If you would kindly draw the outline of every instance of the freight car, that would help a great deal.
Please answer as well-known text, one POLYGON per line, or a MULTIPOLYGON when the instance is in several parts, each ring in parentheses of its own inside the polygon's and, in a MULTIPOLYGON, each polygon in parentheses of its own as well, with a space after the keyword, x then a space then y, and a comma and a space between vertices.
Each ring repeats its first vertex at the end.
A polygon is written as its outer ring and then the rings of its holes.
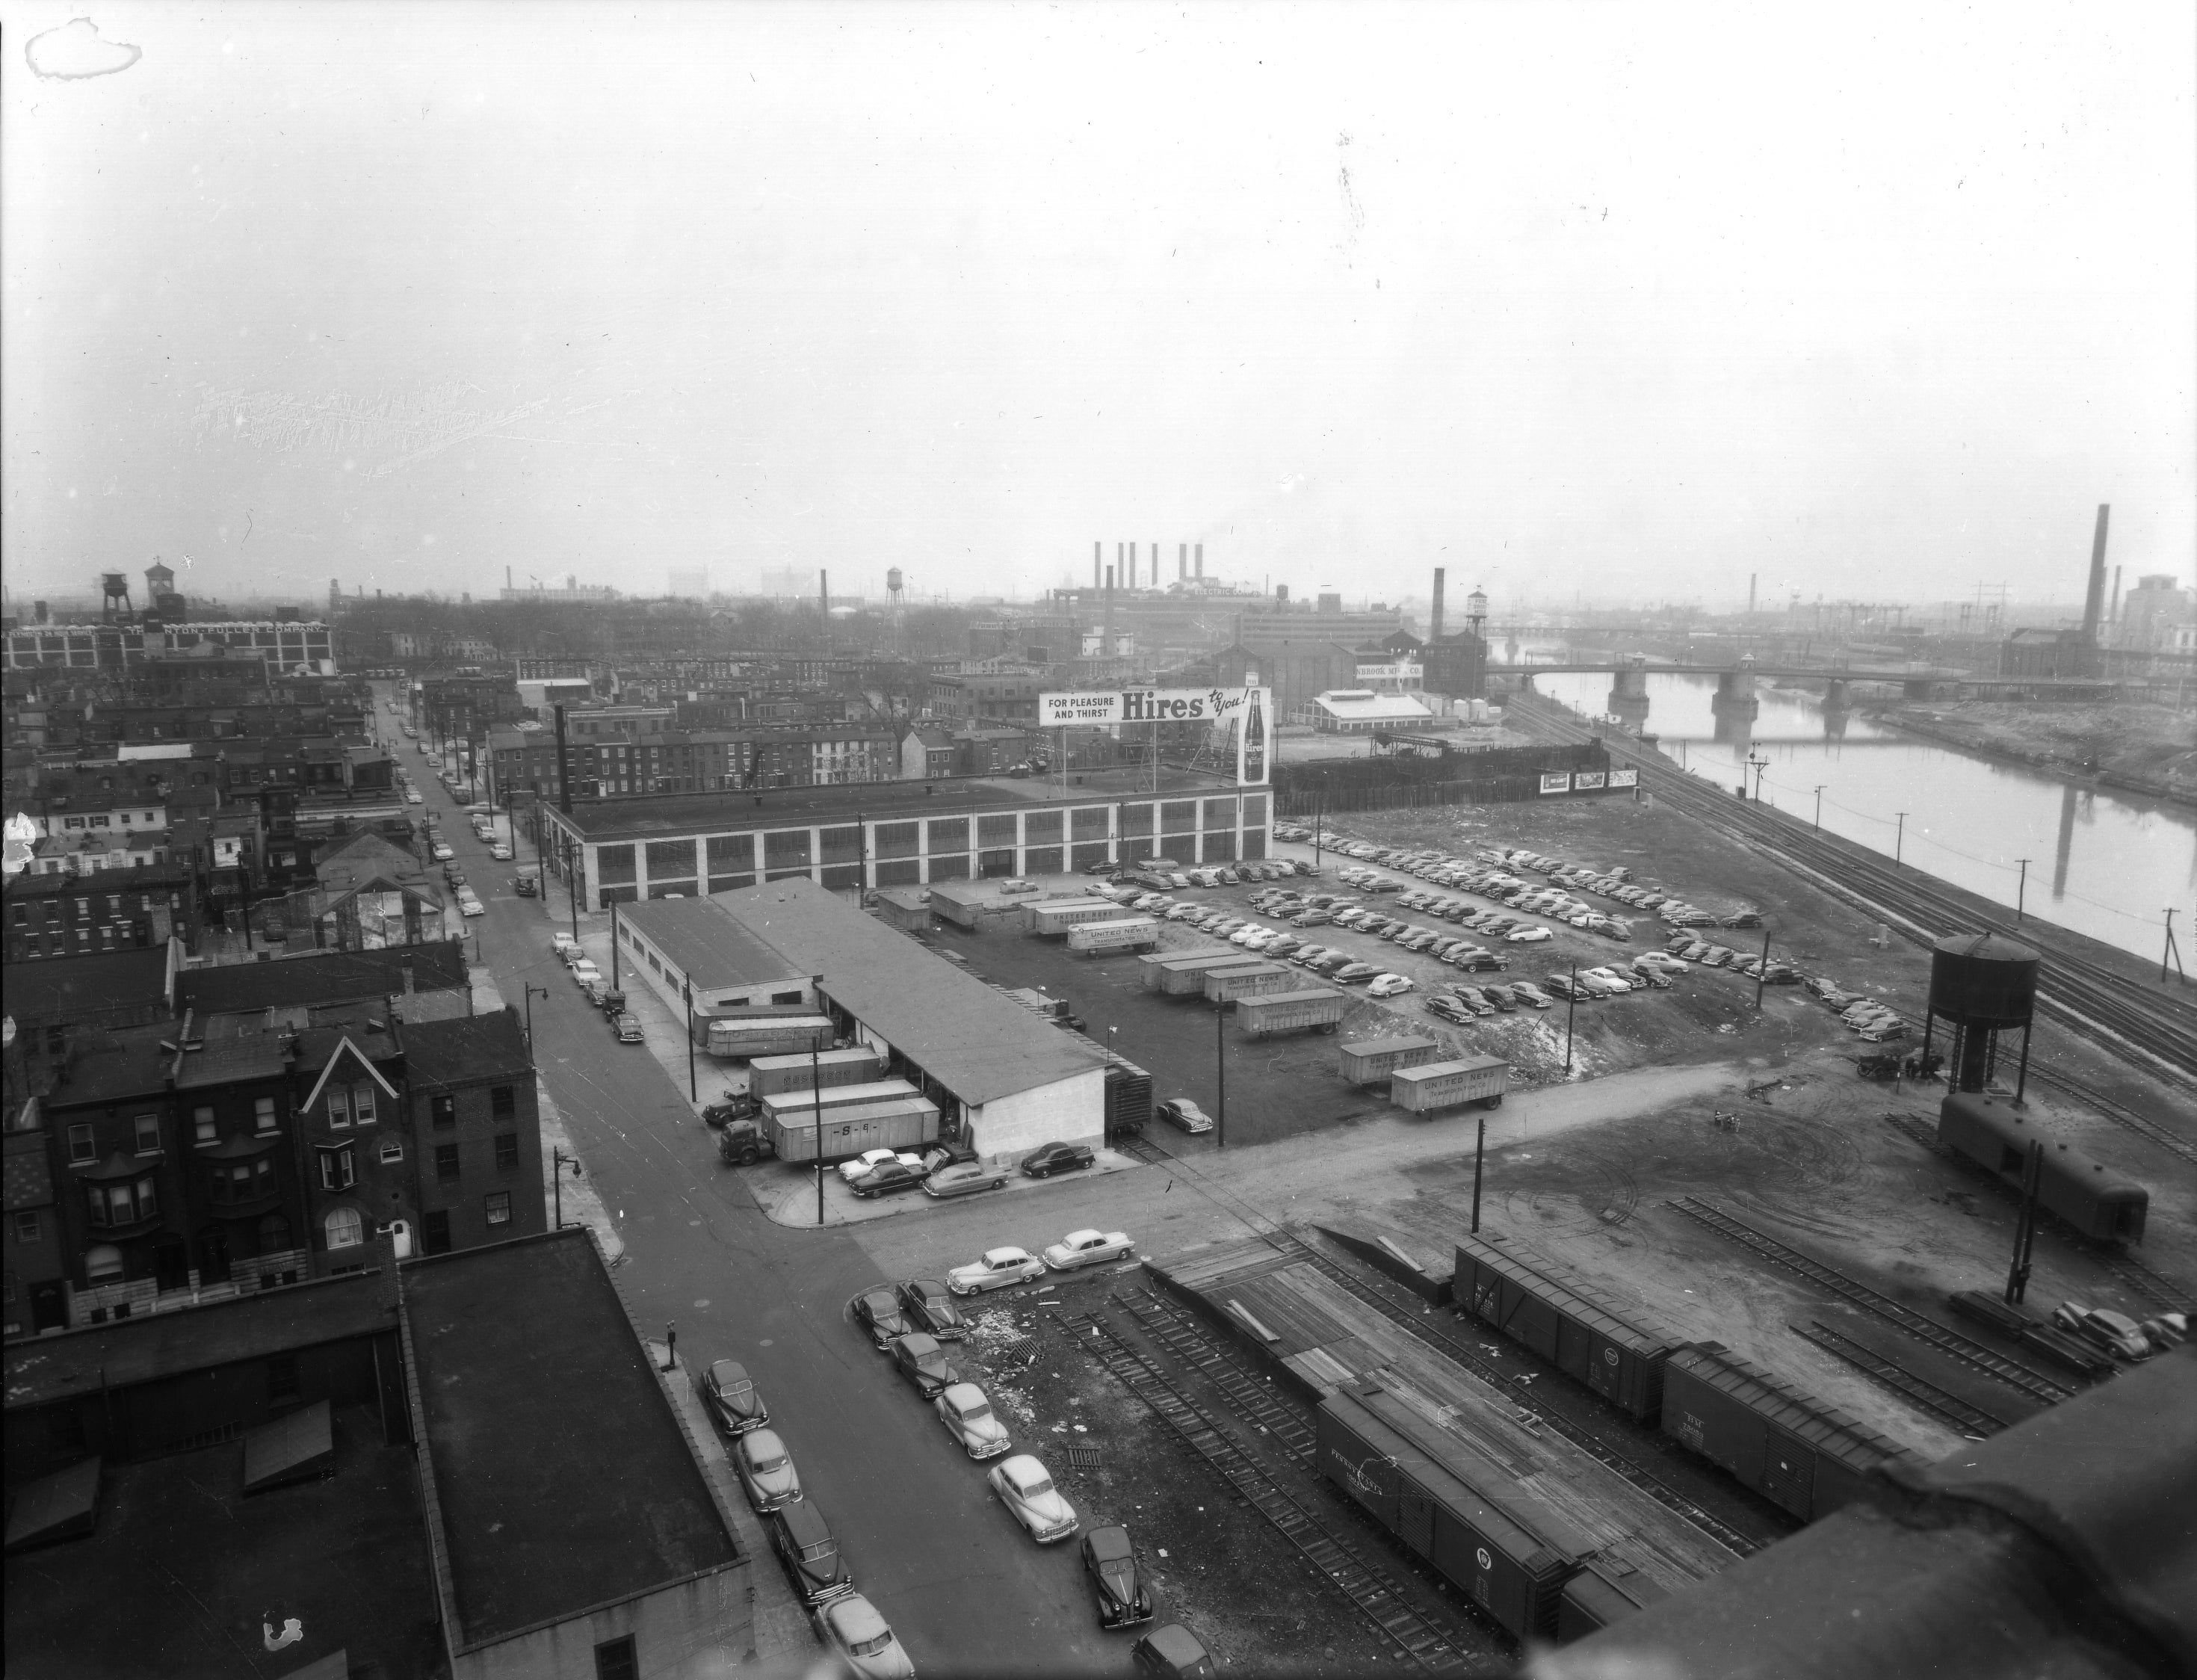
POLYGON ((1465 1236, 1457 1239, 1452 1297, 1460 1311, 1475 1317, 1539 1354, 1642 1422, 1653 1423, 1661 1410, 1664 1364, 1675 1344, 1636 1326, 1496 1244, 1465 1236))
POLYGON ((1828 1515, 1858 1497, 1869 1472, 1891 1465, 1916 1466, 1922 1461, 1842 1412, 1806 1397, 1712 1341, 1674 1348, 1664 1362, 1661 1432, 1719 1465, 1805 1522, 1828 1515))
POLYGON ((1944 1145, 2015 1187, 2022 1184, 2025 1163, 2034 1142, 2046 1146, 2038 1199, 2043 1207, 2083 1235, 2101 1241, 2135 1242, 2142 1240, 2148 1212, 2148 1191, 2141 1185, 2095 1162, 2029 1121, 2007 1102, 1976 1092, 1956 1092, 1942 1101, 1937 1138, 1944 1145))
POLYGON ((1626 1568, 1615 1559, 1589 1562, 1567 1582, 1560 1596, 1557 1617, 1557 1640, 1563 1644, 1602 1629, 1671 1595, 1642 1572, 1626 1568))

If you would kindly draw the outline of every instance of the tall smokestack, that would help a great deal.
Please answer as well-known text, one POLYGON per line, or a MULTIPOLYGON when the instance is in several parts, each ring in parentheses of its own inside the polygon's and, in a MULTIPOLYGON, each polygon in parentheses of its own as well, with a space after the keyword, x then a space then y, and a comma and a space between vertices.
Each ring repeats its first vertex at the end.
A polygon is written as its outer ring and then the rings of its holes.
POLYGON ((507 575, 506 589, 513 588, 513 574, 512 568, 507 565, 507 575))
POLYGON ((2112 596, 2112 603, 2107 621, 2109 625, 2117 627, 2119 623, 2119 608, 2121 597, 2122 567, 2117 565, 2114 568, 2112 596))
POLYGON ((2083 629, 2084 644, 2096 648, 2099 642, 2098 633, 2102 610, 2105 584, 2105 556, 2108 531, 2109 504, 2101 504, 2098 507, 2083 629))
POLYGON ((1433 588, 1429 638, 1429 643, 1438 642, 1442 634, 1446 576, 1446 568, 1435 568, 1433 574, 1433 588))
POLYGON ((1753 617, 1756 610, 1758 574, 1750 574, 1749 602, 1748 611, 1749 617, 1753 617))
POLYGON ((1203 576, 1203 544, 1196 544, 1194 559, 1195 567, 1195 576, 1201 580, 1203 576))
POLYGON ((1188 573, 1188 543, 1179 544, 1178 565, 1179 569, 1178 572, 1179 579, 1186 579, 1188 573))
POLYGON ((820 569, 820 603, 822 617, 822 644, 827 652, 829 649, 829 614, 828 571, 820 569))
POLYGON ((1094 541, 1093 548, 1093 571, 1094 588, 1098 582, 1102 558, 1103 542, 1094 541))
POLYGON ((1116 580, 1115 571, 1110 568, 1106 572, 1099 658, 1110 658, 1113 641, 1114 593, 1116 580))
POLYGON ((568 816, 572 809, 565 705, 559 704, 554 708, 554 724, 557 756, 557 795, 559 809, 568 816))

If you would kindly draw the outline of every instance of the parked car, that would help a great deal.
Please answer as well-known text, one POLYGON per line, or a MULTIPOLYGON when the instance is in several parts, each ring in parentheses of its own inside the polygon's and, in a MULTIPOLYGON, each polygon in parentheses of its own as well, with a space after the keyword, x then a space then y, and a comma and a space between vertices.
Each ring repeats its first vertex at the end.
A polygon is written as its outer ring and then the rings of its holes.
POLYGON ((1031 1455, 1017 1455, 1002 1462, 988 1474, 988 1483, 1016 1520, 1041 1544, 1069 1538, 1076 1532, 1080 1521, 1071 1504, 1056 1488, 1043 1463, 1031 1455))
POLYGON ((1060 1243, 1047 1247, 1041 1256, 1048 1267, 1057 1271, 1068 1271, 1106 1263, 1131 1255, 1134 1248, 1131 1239, 1123 1231, 1102 1232, 1093 1228, 1070 1232, 1060 1243))
POLYGON ((776 1509, 767 1521, 773 1547, 797 1596, 810 1607, 851 1592, 854 1585, 829 1525, 816 1503, 806 1500, 776 1509))
POLYGON ((936 1199, 947 1199, 1003 1188, 1007 1175, 1003 1170, 967 1162, 933 1171, 923 1182, 924 1193, 936 1199))
POLYGON ((962 1381, 961 1373, 948 1362, 943 1347, 936 1338, 925 1333, 915 1332, 895 1339, 887 1347, 896 1372, 912 1384, 925 1399, 934 1399, 948 1387, 962 1381))
POLYGON ((728 1434, 739 1435, 765 1426, 769 1421, 769 1411, 742 1364, 729 1358, 712 1362, 704 1375, 703 1389, 705 1405, 717 1426, 728 1434))
POLYGON ((612 1025, 618 1041, 622 1043, 633 1044, 645 1043, 645 1040, 641 1026, 637 1017, 629 1013, 621 1012, 612 1017, 612 1025))
POLYGON ((910 1279, 897 1285, 895 1294, 910 1325, 942 1341, 962 1339, 966 1335, 967 1324, 944 1285, 935 1279, 910 1279))
POLYGON ((591 959, 583 958, 571 965, 571 971, 576 982, 584 989, 592 982, 600 984, 602 981, 600 971, 591 959))
POLYGON ((872 1199, 880 1196, 919 1188, 925 1177, 919 1162, 903 1157, 880 1163, 853 1181, 851 1188, 856 1198, 872 1199))
POLYGON ((1084 1567, 1094 1593, 1101 1626, 1109 1630, 1148 1622, 1153 1615, 1152 1599, 1141 1574, 1127 1530, 1119 1524, 1096 1527, 1083 1535, 1080 1548, 1084 1567))
POLYGON ((534 877, 522 876, 514 878, 512 883, 514 892, 519 896, 536 896, 539 889, 534 877))
POLYGON ((1513 929, 1503 936, 1510 942, 1529 943, 1547 941, 1552 937, 1547 928, 1530 924, 1513 929))
POLYGON ((1380 972, 1373 964, 1355 961, 1348 963, 1333 971, 1331 977, 1342 984, 1352 984, 1371 980, 1380 972))
POLYGON ((913 1328, 895 1291, 881 1287, 864 1292, 855 1299, 851 1309, 853 1318, 867 1330, 877 1349, 885 1351, 894 1341, 913 1331, 913 1328))
POLYGON ((1402 994, 1413 989, 1413 982, 1409 977, 1392 973, 1385 973, 1376 976, 1368 985, 1367 991, 1369 996, 1383 998, 1402 994))
POLYGON ((1007 1451, 1012 1444, 1008 1430, 997 1416, 982 1389, 973 1382, 961 1382, 948 1387, 937 1397, 933 1405, 942 1423, 973 1460, 983 1461, 1007 1451))
POLYGON ((1423 1008, 1439 1017, 1458 1024, 1469 1024, 1474 1019, 1473 1013, 1454 998, 1446 994, 1434 994, 1423 999, 1423 1008))
POLYGON ((851 1592, 826 1600, 812 1613, 820 1638, 861 1680, 914 1680, 914 1666, 882 1616, 860 1593, 851 1592))
POLYGON ((735 1442, 731 1455, 735 1473, 753 1508, 763 1515, 803 1498, 800 1480, 789 1452, 776 1432, 765 1428, 745 1433, 735 1442))
POLYGON ((957 1295, 966 1295, 988 1291, 1042 1276, 1046 1269, 1042 1260, 1019 1248, 1004 1247, 987 1251, 979 1260, 951 1269, 945 1280, 949 1289, 957 1295))
POLYGON ((898 1162, 920 1168, 920 1157, 889 1149, 879 1148, 865 1151, 861 1155, 840 1164, 837 1169, 843 1182, 851 1187, 859 1179, 878 1167, 890 1162, 898 1162))
POLYGON ((509 844, 497 843, 492 846, 490 852, 491 860, 498 861, 507 861, 513 860, 515 855, 513 849, 509 844))
POLYGON ((455 858, 455 849, 445 843, 438 842, 431 849, 431 857, 437 861, 448 861, 455 858))
POLYGON ((2069 1301, 2055 1308, 2051 1318, 2055 1326, 2072 1332, 2118 1358, 2135 1361, 2148 1358, 2153 1349, 2136 1322, 2119 1312, 2089 1307, 2069 1301))
POLYGON ((1023 1159, 1020 1168, 1024 1175, 1033 1178, 1050 1177, 1061 1172, 1089 1168, 1094 1162, 1095 1157, 1093 1150, 1087 1145, 1056 1142, 1042 1145, 1023 1159))
POLYGON ((1160 1118, 1191 1133, 1202 1133, 1214 1130, 1214 1121, 1193 1100, 1185 1098, 1164 1100, 1156 1106, 1155 1111, 1160 1118))

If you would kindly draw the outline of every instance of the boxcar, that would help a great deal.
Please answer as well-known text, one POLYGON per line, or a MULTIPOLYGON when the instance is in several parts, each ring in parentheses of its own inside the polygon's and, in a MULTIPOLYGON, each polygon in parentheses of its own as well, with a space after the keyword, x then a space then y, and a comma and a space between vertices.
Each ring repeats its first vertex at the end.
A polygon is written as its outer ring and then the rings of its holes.
POLYGON ((1547 1541, 1508 1516, 1413 1437, 1432 1430, 1399 1401, 1377 1390, 1371 1393, 1340 1392, 1320 1403, 1317 1422, 1319 1466, 1324 1474, 1505 1628, 1522 1639, 1547 1638, 1556 1632, 1558 1600, 1564 1583, 1575 1571, 1583 1542, 1547 1541))
POLYGON ((1522 1344, 1633 1417, 1647 1423, 1655 1421, 1661 1406, 1664 1363, 1674 1343, 1638 1328, 1495 1244, 1466 1236, 1457 1240, 1452 1298, 1460 1308, 1522 1344))
POLYGON ((1730 1353, 1720 1342, 1706 1341, 1678 1347, 1664 1361, 1661 1431, 1715 1463, 1806 1522, 1827 1515, 1857 1498, 1869 1471, 1891 1463, 1920 1463, 1912 1455, 1844 1413, 1804 1394, 1730 1353))
POLYGON ((1670 1595, 1640 1571, 1623 1568, 1613 1561, 1597 1560, 1585 1565, 1567 1582, 1560 1596, 1557 1615, 1557 1640, 1565 1644, 1614 1623, 1638 1610, 1670 1595))
POLYGON ((1942 1101, 1937 1136, 1940 1144, 2018 1189, 2032 1144, 2042 1140, 2046 1150, 2038 1197, 2042 1206, 2087 1237, 2106 1241, 2134 1242, 2142 1240, 2148 1213, 2148 1191, 2140 1185, 2094 1161, 2028 1120, 2009 1103, 1975 1092, 1954 1092, 1942 1101))

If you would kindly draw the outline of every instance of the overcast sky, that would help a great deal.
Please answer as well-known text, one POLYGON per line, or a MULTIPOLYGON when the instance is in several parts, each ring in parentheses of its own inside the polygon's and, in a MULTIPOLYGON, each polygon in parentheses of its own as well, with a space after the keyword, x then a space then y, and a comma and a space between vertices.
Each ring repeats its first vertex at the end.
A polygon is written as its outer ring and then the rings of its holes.
POLYGON ((12 595, 84 594, 97 570, 175 564, 191 593, 496 589, 510 572, 659 593, 675 568, 740 591, 789 566, 873 594, 896 564, 919 594, 1031 593, 1089 573, 1092 543, 1204 542, 1209 572, 1366 597, 1424 593, 1433 565, 1506 603, 1745 597, 1935 600, 2004 582, 2017 601, 2079 599, 2096 503, 2113 504, 2113 565, 2191 572, 2197 221, 2191 8, 2177 4, 1698 8, 1663 5, 984 5, 97 4, 0 3, 6 573, 12 595))

